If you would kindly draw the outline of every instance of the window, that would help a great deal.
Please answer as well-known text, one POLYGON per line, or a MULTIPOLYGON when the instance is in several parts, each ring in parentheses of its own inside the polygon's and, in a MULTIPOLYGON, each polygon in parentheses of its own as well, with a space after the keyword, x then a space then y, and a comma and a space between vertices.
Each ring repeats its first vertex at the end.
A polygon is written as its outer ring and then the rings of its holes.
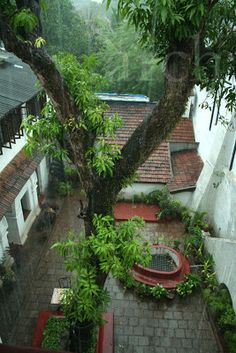
POLYGON ((29 192, 27 191, 24 195, 21 200, 21 205, 24 219, 25 221, 28 217, 31 211, 30 204, 29 196, 29 192))

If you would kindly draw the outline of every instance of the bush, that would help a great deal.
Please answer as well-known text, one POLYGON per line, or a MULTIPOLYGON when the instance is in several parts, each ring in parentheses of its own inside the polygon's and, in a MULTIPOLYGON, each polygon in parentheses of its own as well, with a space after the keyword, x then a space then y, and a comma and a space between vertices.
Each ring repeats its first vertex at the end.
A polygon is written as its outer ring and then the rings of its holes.
POLYGON ((67 196, 72 194, 73 190, 73 188, 70 182, 59 182, 58 185, 58 191, 61 197, 62 196, 67 196))
POLYGON ((236 334, 235 332, 227 331, 226 331, 224 335, 224 338, 229 350, 229 353, 236 353, 236 334))
POLYGON ((64 348, 62 340, 63 334, 64 334, 68 331, 69 327, 68 321, 64 318, 60 317, 50 317, 47 322, 43 335, 44 336, 42 344, 42 348, 55 350, 60 351, 64 350, 65 346, 64 348))
POLYGON ((186 275, 186 281, 180 282, 176 285, 176 291, 179 296, 184 297, 191 294, 193 291, 193 289, 199 287, 201 283, 200 277, 198 275, 189 273, 190 274, 186 275))
POLYGON ((151 287, 150 291, 154 298, 159 299, 165 296, 166 296, 167 292, 167 291, 162 285, 158 284, 154 287, 151 287))

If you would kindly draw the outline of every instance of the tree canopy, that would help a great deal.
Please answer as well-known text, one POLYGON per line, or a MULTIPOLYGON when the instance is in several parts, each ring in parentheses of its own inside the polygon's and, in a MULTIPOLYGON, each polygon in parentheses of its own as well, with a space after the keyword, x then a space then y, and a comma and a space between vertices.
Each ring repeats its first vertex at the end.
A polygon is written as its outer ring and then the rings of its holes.
POLYGON ((225 81, 229 82, 225 93, 228 100, 228 108, 233 109, 235 94, 232 84, 227 80, 233 76, 235 65, 235 34, 234 21, 235 9, 233 0, 202 0, 197 2, 193 0, 148 0, 144 1, 130 0, 118 0, 118 13, 132 23, 140 34, 142 43, 152 49, 156 57, 163 61, 165 66, 165 80, 163 96, 151 114, 143 121, 120 151, 107 146, 104 137, 114 131, 117 120, 104 118, 104 107, 87 91, 89 75, 87 68, 81 69, 75 58, 70 55, 53 61, 46 52, 41 39, 41 30, 40 11, 45 7, 45 1, 25 0, 2 0, 0 6, 0 36, 8 50, 13 52, 30 65, 50 98, 57 120, 61 127, 58 138, 59 144, 64 146, 67 155, 77 167, 82 187, 87 195, 88 209, 88 219, 92 219, 94 212, 109 213, 117 195, 124 183, 146 159, 175 126, 184 111, 189 94, 196 83, 214 90, 225 81), (104 169, 102 173, 98 167, 99 163, 104 169), (217 26, 218 20, 221 26, 217 26))
MULTIPOLYGON (((83 41, 83 36, 77 41, 70 32, 69 17, 66 21, 67 25, 62 27, 66 36, 62 41, 73 40, 77 47, 75 54, 70 53, 57 55, 52 59, 48 54, 44 45, 40 15, 45 5, 45 0, 0 0, 0 37, 8 51, 13 52, 31 67, 48 96, 49 100, 42 113, 42 118, 32 125, 30 116, 26 122, 31 146, 38 148, 47 153, 57 153, 59 147, 60 157, 68 159, 75 165, 85 197, 86 209, 83 214, 86 232, 84 254, 80 260, 89 259, 89 264, 79 264, 76 269, 79 275, 83 274, 83 281, 79 283, 80 292, 87 293, 85 300, 91 309, 89 317, 83 315, 87 321, 93 314, 95 305, 102 307, 101 301, 97 299, 105 280, 104 266, 108 272, 113 263, 109 256, 111 251, 116 256, 115 270, 120 268, 119 258, 125 256, 134 262, 135 258, 131 257, 138 248, 136 241, 124 246, 116 232, 110 242, 110 234, 113 230, 113 221, 110 217, 117 195, 132 177, 135 172, 168 135, 176 125, 184 112, 186 103, 196 82, 211 90, 215 95, 221 85, 221 95, 226 97, 229 110, 235 109, 235 88, 230 80, 235 72, 235 5, 233 0, 118 0, 118 13, 136 28, 143 44, 153 51, 155 57, 163 62, 165 75, 163 94, 151 113, 142 121, 122 148, 107 143, 107 137, 112 141, 117 127, 121 126, 121 120, 117 115, 109 116, 105 113, 107 106, 99 101, 93 92, 101 80, 100 76, 91 72, 93 57, 78 60, 80 45, 83 41), (92 265, 92 274, 88 276, 86 272, 92 265), (113 239, 117 240, 115 249, 113 239)), ((80 248, 73 236, 67 243, 57 246, 64 255, 74 253, 70 245, 80 248)), ((84 301, 77 294, 74 309, 79 310, 84 301)), ((68 10, 71 15, 71 20, 78 19, 69 5, 68 10)), ((74 262, 66 263, 74 269, 74 262)), ((117 60, 117 65, 123 65, 122 61, 117 60)), ((110 43, 104 50, 104 55, 109 48, 110 43)), ((130 51, 131 61, 136 63, 130 51)), ((51 39, 56 46, 57 39, 51 39)), ((48 37, 53 37, 53 33, 48 33, 48 37)), ((68 304, 73 304, 74 296, 68 304)), ((140 60, 142 54, 137 51, 140 60)), ((108 7, 112 0, 107 0, 108 7)))

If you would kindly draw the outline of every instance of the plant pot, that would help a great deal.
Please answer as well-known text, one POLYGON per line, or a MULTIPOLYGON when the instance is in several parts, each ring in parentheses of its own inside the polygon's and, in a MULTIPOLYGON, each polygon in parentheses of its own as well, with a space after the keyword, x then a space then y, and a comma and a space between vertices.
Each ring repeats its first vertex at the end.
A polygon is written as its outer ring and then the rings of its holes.
POLYGON ((70 328, 70 351, 72 352, 79 353, 83 353, 87 351, 91 344, 92 331, 96 325, 92 322, 87 322, 83 323, 77 322, 70 328))

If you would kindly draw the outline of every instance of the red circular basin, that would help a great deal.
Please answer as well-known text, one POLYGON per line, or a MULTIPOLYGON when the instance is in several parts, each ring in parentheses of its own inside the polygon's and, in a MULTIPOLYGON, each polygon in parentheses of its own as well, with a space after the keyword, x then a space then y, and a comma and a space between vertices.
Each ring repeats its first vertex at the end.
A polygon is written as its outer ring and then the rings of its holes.
POLYGON ((136 264, 132 270, 134 278, 138 281, 148 285, 155 286, 156 284, 160 284, 166 288, 175 288, 176 284, 184 280, 186 274, 190 272, 189 264, 185 257, 179 252, 174 249, 164 245, 153 245, 151 250, 152 260, 150 266, 146 267, 136 264))

